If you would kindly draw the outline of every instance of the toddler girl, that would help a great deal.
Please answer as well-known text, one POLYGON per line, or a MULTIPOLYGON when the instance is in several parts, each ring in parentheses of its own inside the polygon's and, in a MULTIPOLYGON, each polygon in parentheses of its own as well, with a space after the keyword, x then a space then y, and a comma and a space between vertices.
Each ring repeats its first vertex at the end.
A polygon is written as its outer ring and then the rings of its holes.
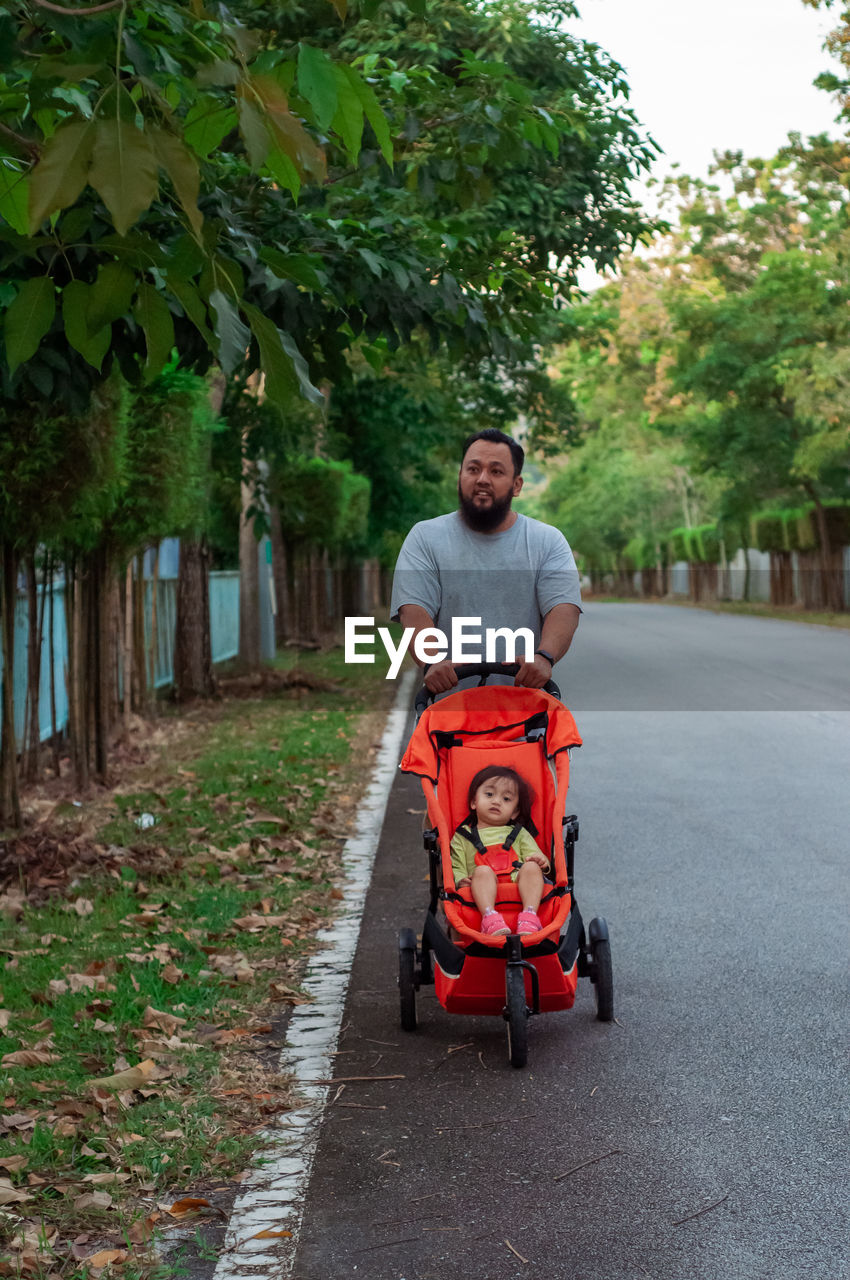
POLYGON ((473 899, 482 916, 481 931, 490 936, 507 935, 510 930, 503 917, 495 908, 499 877, 509 876, 519 889, 522 905, 517 922, 517 934, 531 934, 542 927, 537 911, 543 893, 545 872, 549 871, 549 862, 527 829, 533 796, 529 785, 515 770, 499 765, 491 765, 480 770, 472 780, 468 791, 469 816, 457 829, 450 846, 455 884, 458 889, 470 884, 473 899))

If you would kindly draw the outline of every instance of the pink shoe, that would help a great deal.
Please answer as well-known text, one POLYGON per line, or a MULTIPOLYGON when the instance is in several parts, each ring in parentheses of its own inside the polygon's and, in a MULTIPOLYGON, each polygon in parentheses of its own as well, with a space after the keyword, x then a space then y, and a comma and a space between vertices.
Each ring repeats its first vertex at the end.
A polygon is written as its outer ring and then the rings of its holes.
POLYGON ((516 932, 520 935, 534 933, 542 929, 542 923, 535 911, 523 910, 518 914, 516 932))
POLYGON ((481 927, 481 932, 490 937, 509 935, 510 930, 501 914, 497 912, 493 912, 489 914, 482 916, 481 927))

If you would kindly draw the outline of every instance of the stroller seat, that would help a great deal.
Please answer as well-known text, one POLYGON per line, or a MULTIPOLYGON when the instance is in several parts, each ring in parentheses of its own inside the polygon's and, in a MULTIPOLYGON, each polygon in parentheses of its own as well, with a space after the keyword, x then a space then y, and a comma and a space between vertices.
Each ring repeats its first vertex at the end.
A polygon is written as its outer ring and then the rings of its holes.
MULTIPOLYGON (((472 744, 453 748, 438 784, 438 800, 448 819, 448 825, 452 835, 468 815, 468 791, 473 777, 486 765, 503 765, 514 770, 529 783, 534 795, 531 834, 551 863, 546 876, 554 887, 556 872, 553 853, 552 809, 555 797, 553 780, 540 742, 521 742, 506 746, 500 740, 494 743, 485 738, 472 744)), ((513 882, 500 878, 496 905, 513 933, 521 904, 518 888, 513 882)), ((460 901, 455 900, 455 905, 464 924, 477 932, 480 926, 480 915, 472 900, 469 886, 457 891, 460 901)), ((557 896, 546 890, 538 913, 544 928, 552 922, 558 906, 557 896)))

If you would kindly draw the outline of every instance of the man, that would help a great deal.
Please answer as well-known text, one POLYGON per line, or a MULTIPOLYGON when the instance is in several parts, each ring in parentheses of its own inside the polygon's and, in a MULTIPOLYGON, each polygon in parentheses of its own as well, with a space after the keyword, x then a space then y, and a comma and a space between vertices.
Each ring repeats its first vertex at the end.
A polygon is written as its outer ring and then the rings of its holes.
MULTIPOLYGON (((533 632, 535 653, 528 661, 520 648, 517 659, 521 666, 513 683, 539 689, 549 680, 553 666, 568 650, 581 613, 579 578, 572 552, 562 534, 557 529, 512 511, 512 500, 521 492, 524 451, 518 443, 503 432, 489 428, 469 437, 464 445, 458 481, 459 510, 415 525, 408 535, 399 554, 394 577, 391 609, 393 619, 414 630, 410 652, 420 631, 437 627, 450 635, 452 617, 481 617, 484 628, 528 628, 533 632)), ((433 694, 445 693, 459 683, 449 657, 428 667, 424 683, 433 694)), ((428 665, 413 654, 420 666, 428 665)))

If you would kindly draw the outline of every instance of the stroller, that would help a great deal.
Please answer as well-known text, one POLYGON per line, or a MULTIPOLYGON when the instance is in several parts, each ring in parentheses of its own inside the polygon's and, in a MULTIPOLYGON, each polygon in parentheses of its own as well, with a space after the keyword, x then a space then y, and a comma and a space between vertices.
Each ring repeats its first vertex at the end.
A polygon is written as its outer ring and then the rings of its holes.
MULTIPOLYGON (((459 691, 429 706, 430 696, 423 687, 415 703, 421 715, 399 767, 421 777, 430 827, 423 835, 430 871, 430 901, 419 944, 412 928, 399 932, 399 983, 402 1030, 416 1030, 416 994, 422 984, 434 984, 439 1003, 450 1013, 501 1015, 507 1023, 509 1060, 515 1068, 527 1062, 528 1018, 537 1013, 572 1008, 579 977, 588 977, 595 986, 597 1018, 613 1021, 613 981, 609 935, 605 919, 594 918, 586 931, 574 895, 574 853, 580 830, 576 815, 565 815, 571 748, 582 744, 573 718, 551 680, 544 690, 485 684, 489 676, 515 673, 518 667, 497 664, 455 667, 459 678, 480 675, 479 687, 459 691), (452 871, 449 841, 466 815, 469 783, 483 765, 501 764, 516 770, 533 788, 532 834, 550 861, 550 877, 538 912, 542 928, 535 934, 486 936, 468 886, 457 891, 452 871)), ((500 877, 496 907, 512 930, 522 905, 515 883, 500 877)))

